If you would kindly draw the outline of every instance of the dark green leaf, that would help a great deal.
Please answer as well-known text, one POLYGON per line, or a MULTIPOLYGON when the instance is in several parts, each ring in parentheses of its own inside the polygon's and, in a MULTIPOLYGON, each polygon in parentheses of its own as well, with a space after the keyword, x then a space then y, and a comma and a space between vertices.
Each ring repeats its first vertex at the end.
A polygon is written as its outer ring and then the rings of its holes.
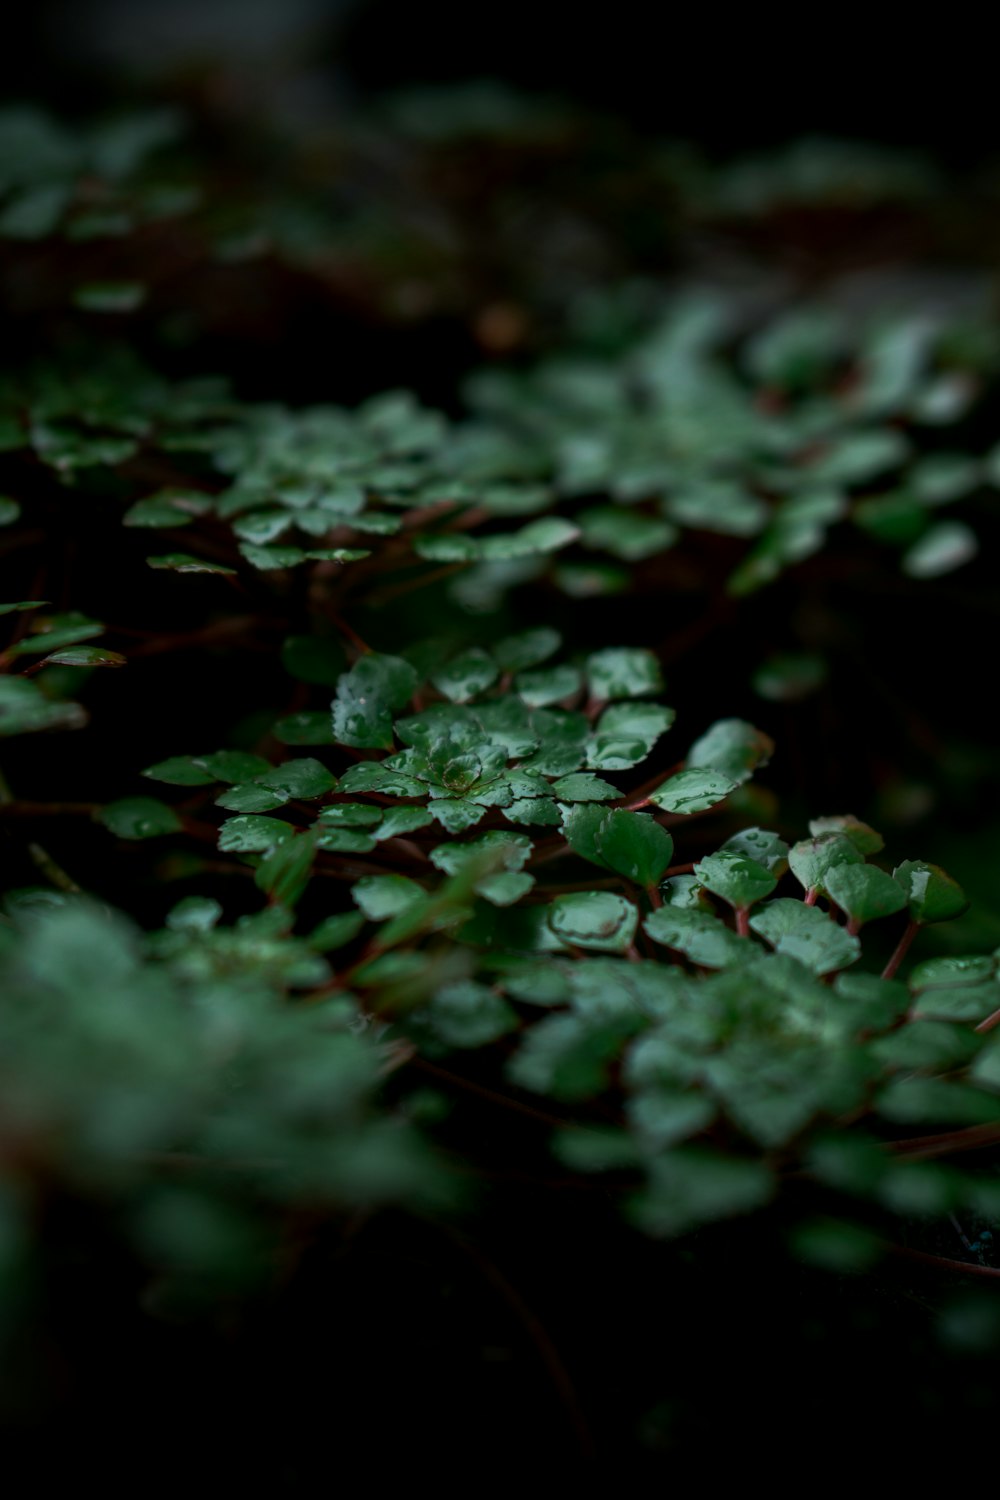
POLYGON ((248 815, 231 818, 222 823, 219 834, 219 849, 224 852, 251 853, 266 853, 282 840, 291 836, 295 831, 293 826, 281 820, 260 816, 248 815))
POLYGON ((639 697, 661 691, 663 684, 658 662, 652 652, 638 648, 608 648, 592 655, 587 660, 585 671, 591 697, 600 702, 639 697))
POLYGON ((118 837, 131 840, 143 839, 165 835, 179 831, 182 827, 181 820, 171 807, 155 799, 143 797, 133 797, 120 800, 107 805, 100 810, 98 816, 101 823, 118 837))
POLYGON ((471 649, 454 658, 431 674, 431 681, 438 690, 452 702, 466 703, 490 687, 497 679, 498 669, 492 658, 483 650, 471 649))
POLYGON ((874 866, 862 864, 840 864, 829 868, 824 877, 825 890, 830 899, 858 926, 901 910, 907 899, 901 887, 891 876, 874 866))
POLYGON ((745 960, 748 940, 737 937, 713 912, 672 905, 662 907, 648 915, 644 923, 645 930, 655 941, 682 953, 698 966, 714 969, 719 969, 745 960))
POLYGON ((856 961, 860 953, 860 941, 817 908, 789 898, 780 898, 770 902, 750 920, 750 926, 780 953, 796 959, 815 973, 822 975, 843 968, 856 961))
POLYGON ((543 707, 573 698, 581 689, 582 681, 580 673, 572 666, 562 665, 534 671, 522 672, 516 677, 514 687, 528 707, 543 707))
POLYGON ((705 810, 716 805, 735 789, 738 782, 715 770, 708 768, 692 768, 677 773, 664 782, 650 794, 649 801, 671 813, 686 815, 705 810))
POLYGON ((748 856, 733 849, 723 849, 695 864, 694 873, 697 879, 705 888, 739 910, 746 909, 772 893, 778 881, 767 868, 748 856))
POLYGON ((961 915, 967 908, 969 903, 960 886, 941 867, 921 861, 906 861, 894 869, 892 877, 902 888, 912 921, 922 924, 931 924, 952 919, 961 915))
POLYGON ((283 840, 273 846, 264 856, 257 868, 254 876, 256 887, 289 910, 294 907, 304 892, 311 874, 317 847, 317 833, 308 831, 283 840))
POLYGON ((854 840, 838 832, 819 834, 810 840, 801 841, 792 847, 789 853, 789 865, 796 878, 806 890, 824 891, 826 876, 830 870, 842 864, 856 865, 863 863, 863 857, 854 840))
POLYGON ((197 758, 190 756, 174 756, 147 768, 141 774, 146 777, 174 785, 188 786, 207 785, 214 783, 218 778, 205 766, 205 757, 197 758))
POLYGON ((609 891, 575 893, 558 897, 549 908, 548 918, 551 929, 562 941, 575 947, 600 951, 623 952, 630 947, 638 922, 638 911, 632 903, 609 891))
POLYGON ((853 843, 863 857, 879 852, 884 846, 884 840, 878 832, 852 815, 842 815, 814 819, 809 822, 809 831, 815 838, 831 833, 841 834, 853 843))
POLYGON ((351 894, 355 902, 370 921, 383 921, 396 916, 426 899, 425 890, 415 881, 400 875, 388 874, 362 878, 354 884, 351 894))
POLYGON ((535 666, 551 657, 561 646, 561 635, 551 627, 538 627, 503 639, 493 647, 493 657, 503 672, 516 673, 535 666))
POLYGON ((616 703, 607 708, 601 716, 586 749, 586 763, 591 769, 610 771, 627 769, 637 764, 650 753, 659 737, 669 729, 674 719, 674 710, 657 705, 644 703, 616 703))
POLYGON ((711 768, 739 784, 749 779, 755 770, 767 764, 774 750, 773 740, 747 722, 737 719, 726 719, 717 722, 691 746, 686 758, 688 768, 711 768))
POLYGON ((673 840, 651 815, 621 810, 605 811, 596 833, 596 846, 602 861, 607 867, 646 888, 657 884, 669 867, 673 851, 673 840))
POLYGON ((775 833, 755 826, 732 835, 722 847, 722 851, 731 851, 748 856, 776 876, 780 876, 788 867, 788 845, 775 833))
POLYGON ((59 665, 92 668, 97 667, 119 667, 127 664, 127 658, 119 653, 99 648, 83 646, 70 646, 57 651, 45 657, 39 665, 59 665))
POLYGON ((189 554, 179 553, 172 553, 164 555, 149 557, 146 560, 148 566, 154 569, 172 571, 183 573, 196 573, 217 574, 235 576, 237 569, 189 554))
POLYGON ((403 709, 418 685, 417 674, 407 661, 393 656, 370 654, 360 658, 353 668, 339 680, 333 710, 333 733, 342 744, 364 748, 391 748, 393 744, 393 715, 403 709))

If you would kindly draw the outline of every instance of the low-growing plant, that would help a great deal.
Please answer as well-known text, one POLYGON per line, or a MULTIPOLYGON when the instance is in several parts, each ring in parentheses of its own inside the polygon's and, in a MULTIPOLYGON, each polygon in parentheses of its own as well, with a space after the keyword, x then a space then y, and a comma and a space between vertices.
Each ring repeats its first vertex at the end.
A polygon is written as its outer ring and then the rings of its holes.
MULTIPOLYGON (((703 1285, 748 1249, 770 1276, 814 1275, 842 1288, 895 1287, 900 1267, 990 1285, 1000 1210, 1000 949, 960 921, 969 903, 951 874, 917 857, 948 838, 905 802, 950 782, 996 783, 940 741, 892 674, 924 671, 945 611, 934 581, 991 549, 999 465, 990 416, 1000 347, 992 324, 906 302, 872 317, 828 292, 758 304, 687 283, 668 296, 642 276, 576 300, 554 350, 472 372, 446 414, 394 387, 350 405, 289 399, 278 367, 266 401, 243 394, 238 367, 217 378, 177 370, 164 322, 138 336, 148 297, 132 269, 177 217, 225 279, 240 259, 217 203, 189 192, 178 118, 153 111, 73 133, 34 113, 0 117, 0 229, 22 259, 50 241, 72 266, 71 312, 0 383, 0 823, 5 861, 0 929, 0 1336, 15 1355, 53 1315, 67 1264, 92 1269, 151 1325, 236 1330, 249 1308, 283 1307, 323 1246, 322 1274, 350 1287, 374 1224, 391 1236, 440 1236, 492 1286, 534 1349, 585 1457, 590 1438, 555 1340, 488 1251, 491 1235, 529 1246, 540 1203, 575 1202, 539 1276, 544 1291, 614 1241, 618 1281, 703 1285), (897 786, 897 813, 882 822, 868 767, 893 785, 894 737, 836 654, 857 569, 893 607, 864 646, 889 683, 878 687, 938 776, 933 787, 897 786), (850 745, 864 818, 828 811, 829 743, 850 745), (113 239, 128 275, 76 284, 90 245, 113 239), (92 343, 93 320, 110 319, 124 337, 92 343), (824 693, 825 719, 798 713, 801 701, 824 693)), ((778 205, 879 194, 919 204, 926 179, 903 160, 815 144, 717 171, 661 162, 694 224, 765 217, 778 205)), ((488 138, 500 156, 559 118, 475 91, 388 109, 418 155, 488 138)), ((627 1441, 653 1450, 682 1408, 680 1364, 627 1441)), ((945 1303, 941 1336, 974 1349, 982 1304, 945 1303)), ((964 638, 977 602, 949 596, 949 641, 964 638)), ((275 255, 309 260, 293 233, 275 255)))

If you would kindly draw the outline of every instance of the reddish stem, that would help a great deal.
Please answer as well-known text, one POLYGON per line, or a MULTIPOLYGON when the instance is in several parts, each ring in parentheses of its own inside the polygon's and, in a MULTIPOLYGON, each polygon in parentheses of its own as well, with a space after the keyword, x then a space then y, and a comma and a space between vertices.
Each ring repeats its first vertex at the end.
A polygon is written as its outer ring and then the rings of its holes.
POLYGON ((1000 1269, 952 1259, 894 1244, 888 1244, 886 1248, 895 1254, 950 1271, 956 1271, 974 1275, 996 1278, 1000 1278, 1000 1269))
POLYGON ((807 906, 811 906, 815 905, 818 897, 818 887, 813 887, 808 890, 803 902, 807 906))
POLYGON ((920 924, 910 919, 895 949, 882 972, 882 979, 890 979, 895 975, 907 953, 919 929, 920 924))
POLYGON ((749 937, 750 933, 749 922, 749 907, 736 908, 736 932, 739 937, 749 937))

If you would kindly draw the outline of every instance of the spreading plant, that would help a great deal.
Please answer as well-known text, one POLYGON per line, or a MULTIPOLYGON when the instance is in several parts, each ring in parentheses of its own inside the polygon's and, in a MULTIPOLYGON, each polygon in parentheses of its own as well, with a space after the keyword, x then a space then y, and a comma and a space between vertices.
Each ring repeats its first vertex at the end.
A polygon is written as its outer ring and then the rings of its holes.
MULTIPOLYGON (((181 241, 231 271, 242 259, 210 169, 195 192, 177 115, 155 111, 76 131, 24 111, 0 117, 0 231, 25 259, 53 244, 64 313, 0 379, 0 824, 5 862, 0 913, 0 1333, 31 1321, 63 1223, 129 1264, 150 1316, 193 1321, 270 1294, 323 1233, 345 1246, 380 1214, 466 1234, 495 1178, 547 1192, 552 1172, 644 1248, 697 1258, 714 1224, 779 1244, 790 1265, 877 1276, 904 1259, 949 1274, 995 1278, 1000 1196, 1000 950, 938 935, 969 903, 903 817, 881 834, 852 814, 809 815, 781 781, 780 715, 752 724, 737 667, 697 671, 702 608, 739 648, 770 649, 751 687, 782 707, 823 681, 824 663, 809 654, 817 578, 844 557, 911 601, 871 647, 917 658, 938 621, 932 582, 991 550, 1000 464, 991 418, 1000 346, 993 324, 905 302, 875 315, 846 308, 833 292, 750 300, 687 283, 667 294, 642 277, 578 300, 551 346, 474 371, 446 414, 404 388, 339 402, 285 398, 280 360, 266 401, 171 359, 178 342, 136 269, 181 241), (121 275, 78 283, 91 249, 114 243, 121 275), (664 701, 674 668, 693 662, 699 693, 664 701), (491 1128, 472 1132, 456 1102, 471 1097, 493 1112, 491 1128), (692 601, 693 624, 663 639, 661 616, 692 601)), ((693 224, 765 218, 777 203, 921 202, 927 180, 903 160, 816 144, 718 171, 660 159, 693 224)), ((477 91, 388 110, 416 155, 459 152, 468 136, 518 155, 559 123, 477 91)), ((856 743, 891 762, 880 724, 858 720, 856 743)), ((307 174, 269 205, 278 220, 296 194, 316 205, 307 174)), ((835 709, 851 711, 852 679, 836 682, 835 709)), ((310 258, 292 233, 274 255, 310 258)))

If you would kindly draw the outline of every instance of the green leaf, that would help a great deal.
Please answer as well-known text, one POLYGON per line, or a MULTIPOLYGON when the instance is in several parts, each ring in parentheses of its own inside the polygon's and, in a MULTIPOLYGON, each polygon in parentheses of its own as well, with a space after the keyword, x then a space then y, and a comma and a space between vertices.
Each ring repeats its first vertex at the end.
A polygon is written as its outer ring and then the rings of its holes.
POLYGON ((189 554, 181 553, 172 553, 164 555, 148 557, 146 561, 148 566, 156 570, 175 571, 181 573, 199 573, 235 576, 238 571, 234 568, 189 554))
POLYGON ((909 443, 903 434, 893 429, 884 428, 847 433, 831 442, 822 456, 811 465, 810 478, 815 483, 851 486, 868 483, 887 471, 897 467, 905 460, 909 452, 909 443))
POLYGON ((146 299, 147 291, 143 285, 133 282, 108 282, 91 283, 80 287, 73 294, 73 303, 83 311, 102 313, 128 313, 137 310, 146 299))
POLYGON ((352 898, 368 919, 374 922, 380 922, 396 916, 426 899, 426 892, 416 881, 400 875, 391 874, 364 877, 356 882, 352 888, 352 898))
POLYGON ((954 988, 966 985, 979 985, 993 979, 996 971, 996 957, 986 955, 970 955, 966 956, 944 956, 928 959, 915 966, 909 975, 908 984, 912 992, 919 993, 925 989, 936 987, 954 988))
POLYGON ((514 682, 515 689, 526 704, 531 708, 543 707, 574 697, 580 690, 582 683, 581 673, 571 666, 563 665, 540 670, 519 673, 514 682))
POLYGON ((380 808, 368 804, 353 802, 340 802, 328 806, 320 812, 318 821, 323 827, 362 826, 372 826, 380 823, 383 815, 380 808))
POLYGON ((796 878, 807 891, 814 890, 824 893, 826 876, 831 869, 843 864, 859 864, 863 862, 863 857, 854 840, 838 832, 829 832, 795 844, 789 852, 789 865, 796 878))
POLYGON ((258 775, 255 780, 258 785, 284 792, 288 798, 310 800, 321 796, 336 789, 337 780, 318 760, 307 757, 289 760, 258 775))
POLYGON ((606 811, 597 829, 596 846, 603 862, 607 867, 646 888, 657 884, 669 867, 673 851, 673 839, 650 815, 622 810, 606 811))
POLYGON ((568 844, 578 855, 603 868, 609 868, 598 845, 599 833, 608 811, 597 804, 578 804, 566 809, 562 818, 562 830, 568 844))
POLYGON ((976 460, 964 454, 940 452, 927 455, 910 466, 906 476, 906 485, 923 505, 933 507, 950 503, 961 498, 977 488, 980 482, 980 465, 976 460))
POLYGON ((440 844, 431 852, 430 859, 434 866, 449 875, 455 875, 468 868, 470 864, 487 866, 489 870, 498 869, 517 871, 523 868, 531 855, 533 847, 531 839, 527 835, 498 831, 494 831, 461 843, 440 844))
POLYGON ((767 764, 774 750, 773 740, 747 722, 739 719, 726 719, 717 722, 691 746, 686 758, 688 768, 710 768, 729 778, 737 785, 749 780, 755 770, 767 764))
POLYGON ((220 903, 212 898, 199 896, 191 896, 184 899, 173 908, 166 918, 166 927, 173 931, 194 934, 203 934, 213 930, 224 913, 220 903))
POLYGON ((5 496, 0 496, 0 527, 12 524, 20 517, 21 511, 20 504, 13 499, 5 496))
POLYGON ((280 718, 273 726, 273 733, 280 742, 290 746, 299 745, 326 745, 334 743, 334 735, 329 712, 313 711, 303 711, 280 718))
POLYGON ((884 846, 884 840, 878 832, 852 815, 841 815, 814 819, 809 822, 809 831, 816 838, 828 833, 838 833, 849 839, 864 857, 881 851, 884 846))
POLYGON ((568 802, 604 802, 614 800, 620 795, 617 789, 599 777, 583 772, 566 775, 552 784, 552 791, 560 800, 568 802))
POLYGON ((284 805, 290 800, 287 793, 273 789, 250 784, 231 786, 216 797, 215 804, 230 811, 244 813, 262 813, 284 805))
POLYGON ((829 869, 824 876, 825 890, 830 899, 858 926, 901 910, 908 900, 899 884, 888 874, 874 866, 863 864, 839 864, 829 869))
POLYGON ((777 883, 775 876, 765 867, 746 855, 732 849, 724 849, 701 860, 694 868, 695 877, 704 887, 738 910, 744 910, 772 893, 777 883))
POLYGON ((517 1028, 518 1016, 501 996, 484 985, 468 979, 445 985, 435 994, 426 1013, 426 1019, 436 1037, 447 1046, 457 1048, 474 1048, 487 1045, 517 1028))
POLYGON ((303 894, 308 884, 316 854, 318 838, 316 831, 310 830, 280 841, 265 854, 254 874, 255 886, 284 907, 292 910, 303 894))
POLYGON ((385 810, 380 823, 374 834, 375 839, 380 842, 393 838, 402 837, 426 827, 433 822, 431 814, 425 807, 392 807, 385 810))
POLYGON ((911 919, 922 925, 951 920, 967 910, 969 903, 958 883, 938 866, 921 861, 905 861, 893 870, 893 878, 903 891, 911 919))
POLYGON ((551 1015, 528 1029, 520 1048, 507 1069, 511 1078, 517 1085, 557 1099, 570 1101, 590 1098, 602 1092, 607 1084, 608 1068, 621 1053, 623 1043, 634 1029, 634 1022, 618 1018, 603 1025, 586 1022, 576 1015, 551 1015))
POLYGON ((585 673, 591 697, 599 702, 639 697, 661 691, 663 684, 658 662, 652 652, 638 648, 607 648, 587 658, 585 673))
POLYGON ((325 851, 335 853, 368 853, 375 849, 376 841, 371 831, 357 827, 327 827, 323 825, 319 831, 319 848, 325 851))
POLYGON ((581 528, 581 542, 586 547, 608 553, 629 562, 637 562, 663 551, 675 543, 679 535, 678 529, 666 521, 635 511, 629 512, 617 506, 601 506, 581 512, 577 518, 581 528))
POLYGON ((211 497, 195 492, 178 492, 164 490, 135 502, 123 515, 122 522, 126 527, 174 528, 191 524, 196 515, 207 513, 211 506, 211 497))
POLYGON ((747 856, 778 877, 788 868, 789 847, 776 833, 756 827, 752 827, 737 832, 726 841, 720 852, 730 851, 747 856))
POLYGON ((579 538, 579 527, 561 517, 547 516, 530 523, 518 531, 481 538, 478 548, 479 556, 488 561, 504 561, 545 554, 559 550, 579 538))
POLYGON ((253 753, 235 750, 224 750, 193 758, 215 779, 234 784, 246 782, 269 773, 273 769, 266 759, 253 753))
POLYGON ((707 1148, 691 1146, 673 1150, 657 1158, 652 1166, 647 1187, 631 1204, 631 1215, 645 1232, 662 1237, 678 1235, 699 1225, 751 1211, 765 1205, 774 1193, 774 1180, 765 1163, 720 1154, 707 1148))
POLYGON ((305 550, 295 547, 259 546, 244 542, 239 548, 241 556, 253 567, 262 571, 277 571, 297 566, 307 561, 307 554, 305 550))
POLYGON ((922 579, 938 577, 951 572, 970 561, 980 551, 977 536, 965 523, 957 521, 943 521, 934 525, 904 553, 901 565, 904 572, 913 578, 922 579))
POLYGON ((490 687, 497 680, 498 670, 495 661, 484 651, 474 647, 451 659, 448 663, 431 674, 431 682, 451 702, 466 703, 490 687))
POLYGON ((986 983, 958 985, 954 987, 931 987, 923 990, 915 1001, 911 1011, 913 1019, 925 1019, 978 1024, 1000 1010, 1000 986, 992 980, 986 983))
POLYGON ((715 770, 708 768, 692 768, 677 773, 664 782, 650 794, 649 800, 655 805, 675 814, 687 815, 708 809, 716 805, 736 789, 738 782, 715 770))
POLYGON ((44 654, 91 639, 101 634, 105 628, 102 624, 78 612, 69 612, 45 617, 36 616, 32 623, 32 633, 9 649, 9 655, 16 657, 29 654, 44 654))
POLYGON ((639 1165, 640 1157, 634 1137, 623 1128, 610 1126, 585 1127, 571 1127, 558 1131, 552 1136, 551 1147, 554 1155, 573 1171, 590 1173, 626 1169, 639 1165))
POLYGON ((351 911, 330 916, 319 923, 309 936, 308 941, 310 948, 322 953, 335 950, 352 941, 363 928, 365 918, 361 911, 351 911))
MULTIPOLYGON (((376 792, 395 797, 425 797, 428 790, 426 783, 412 776, 402 774, 386 763, 377 761, 365 761, 349 767, 340 780, 340 791, 353 793, 376 792)), ((425 762, 420 768, 426 770, 425 762)), ((392 756, 393 763, 398 758, 392 756)))
POLYGON ((477 893, 493 905, 503 907, 511 906, 517 902, 535 886, 535 878, 527 873, 505 872, 483 878, 475 887, 477 893))
POLYGON ((153 798, 141 797, 132 797, 119 800, 103 807, 98 814, 99 821, 115 835, 124 839, 135 840, 161 836, 177 832, 182 828, 181 820, 171 807, 153 798))
POLYGON ((772 654, 755 670, 752 680, 754 691, 760 696, 772 702, 797 702, 806 698, 823 685, 827 678, 827 666, 823 657, 814 653, 796 652, 772 654))
MULTIPOLYGON (((435 800, 429 807, 430 814, 448 832, 453 834, 461 832, 481 821, 486 811, 485 807, 465 801, 446 799, 435 800)), ((510 809, 504 811, 509 813, 510 809)))
POLYGON ((840 1275, 867 1272, 881 1257, 885 1247, 877 1234, 859 1225, 826 1217, 814 1217, 796 1225, 790 1235, 790 1248, 797 1259, 840 1275))
POLYGON ((145 769, 141 774, 147 778, 175 785, 187 786, 210 785, 218 779, 205 765, 205 757, 197 758, 190 756, 174 756, 145 769))
POLYGON ((464 535, 449 533, 414 535, 412 544, 415 554, 424 560, 446 564, 477 561, 481 555, 480 546, 476 539, 464 535))
POLYGON ((751 929, 762 937, 779 953, 796 959, 816 974, 821 975, 841 969, 856 961, 860 953, 860 941, 817 908, 790 898, 779 898, 770 902, 749 920, 751 929))
POLYGON ((282 840, 291 837, 295 832, 293 826, 284 821, 263 816, 247 815, 227 819, 220 827, 218 848, 224 852, 249 853, 266 853, 282 840))
POLYGON ((673 710, 659 705, 643 703, 616 703, 607 708, 601 716, 586 748, 586 763, 591 769, 610 771, 627 769, 637 764, 650 753, 660 736, 670 728, 675 716, 673 710))
POLYGON ((530 826, 557 826, 561 820, 560 810, 554 800, 543 797, 517 798, 502 809, 504 817, 510 822, 530 826))
POLYGON ((492 655, 503 672, 514 674, 536 666, 550 657, 558 650, 562 642, 559 632, 549 627, 539 627, 504 638, 492 648, 492 655))
POLYGON ((285 638, 282 647, 282 662, 286 671, 298 680, 322 686, 335 686, 345 667, 344 652, 337 640, 306 635, 291 635, 285 638))
POLYGON ((702 910, 678 906, 663 906, 646 917, 644 927, 651 938, 667 947, 683 953, 693 963, 704 968, 719 969, 746 960, 748 943, 726 927, 716 914, 702 910))
POLYGON ((333 730, 339 743, 360 748, 393 748, 393 715, 404 708, 419 684, 417 675, 412 666, 401 658, 387 655, 368 654, 360 658, 351 670, 339 679, 333 710, 333 730))
POLYGON ((99 667, 119 667, 127 664, 127 658, 119 653, 99 648, 83 646, 70 646, 57 651, 43 658, 38 666, 53 665, 61 665, 90 668, 99 667))
POLYGON ((630 947, 638 924, 638 912, 635 906, 624 898, 609 892, 597 891, 568 894, 557 898, 548 909, 548 921, 552 930, 560 940, 575 947, 596 951, 625 952, 630 947))
POLYGON ((50 601, 17 601, 19 602, 0 604, 0 616, 33 610, 44 606, 50 601))

